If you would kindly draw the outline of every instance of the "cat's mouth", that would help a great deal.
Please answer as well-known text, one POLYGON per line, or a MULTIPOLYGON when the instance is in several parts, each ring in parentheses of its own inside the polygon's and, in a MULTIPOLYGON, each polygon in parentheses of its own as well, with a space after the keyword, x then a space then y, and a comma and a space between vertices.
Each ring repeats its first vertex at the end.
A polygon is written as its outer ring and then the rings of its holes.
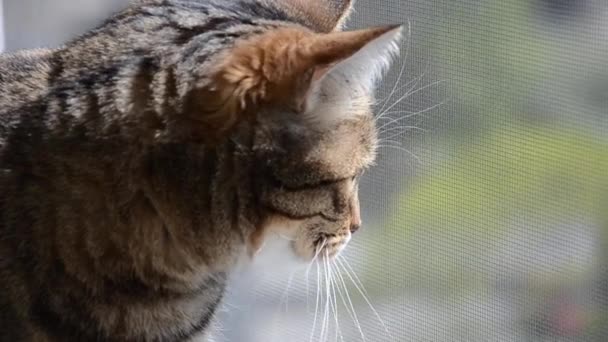
POLYGON ((319 236, 313 241, 313 259, 318 258, 334 258, 343 251, 346 247, 351 238, 350 233, 342 234, 319 234, 319 236))
POLYGON ((351 240, 352 234, 348 229, 336 227, 324 227, 318 224, 312 225, 306 222, 291 220, 282 220, 278 219, 270 222, 258 235, 253 236, 252 241, 252 251, 251 255, 259 256, 257 251, 266 250, 264 251, 273 250, 277 253, 272 257, 287 260, 292 259, 289 255, 295 258, 296 263, 301 263, 306 265, 316 260, 328 259, 332 259, 339 255, 346 247, 351 240))

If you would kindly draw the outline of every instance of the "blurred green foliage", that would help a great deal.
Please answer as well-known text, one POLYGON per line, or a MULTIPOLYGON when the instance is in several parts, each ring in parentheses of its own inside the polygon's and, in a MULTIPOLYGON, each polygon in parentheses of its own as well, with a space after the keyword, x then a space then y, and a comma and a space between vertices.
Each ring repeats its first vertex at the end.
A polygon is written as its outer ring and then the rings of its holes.
MULTIPOLYGON (((477 140, 474 146, 462 145, 459 151, 455 151, 453 158, 427 173, 397 201, 396 211, 404 213, 391 226, 399 227, 402 233, 412 229, 501 231, 507 229, 513 217, 524 217, 534 222, 566 222, 573 217, 605 217, 608 197, 608 142, 576 128, 548 127, 525 125, 514 125, 493 130, 484 138, 477 140)), ((539 225, 530 224, 530 229, 535 229, 539 225)))
MULTIPOLYGON (((379 247, 378 260, 366 260, 370 265, 367 270, 400 270, 387 274, 385 283, 378 283, 371 289, 379 294, 429 290, 448 303, 475 302, 482 306, 513 289, 501 289, 502 285, 516 283, 511 301, 525 320, 526 312, 547 311, 546 302, 581 291, 586 299, 577 299, 591 319, 586 320, 588 334, 599 337, 599 326, 608 326, 606 308, 594 305, 597 284, 608 280, 602 273, 608 253, 608 139, 603 125, 607 108, 598 108, 581 95, 592 88, 606 99, 606 88, 592 86, 590 80, 607 78, 605 71, 600 72, 587 60, 608 58, 589 46, 598 30, 583 35, 574 24, 546 28, 534 0, 495 1, 464 1, 440 1, 440 22, 429 23, 421 51, 427 51, 437 77, 449 83, 449 96, 443 109, 445 116, 430 126, 444 125, 441 136, 421 141, 428 153, 420 156, 424 164, 395 197, 382 225, 382 234, 373 245, 379 247), (567 239, 577 235, 596 248, 588 251, 567 239), (390 258, 382 259, 385 250, 391 250, 390 258)), ((531 319, 524 324, 536 324, 531 319)))

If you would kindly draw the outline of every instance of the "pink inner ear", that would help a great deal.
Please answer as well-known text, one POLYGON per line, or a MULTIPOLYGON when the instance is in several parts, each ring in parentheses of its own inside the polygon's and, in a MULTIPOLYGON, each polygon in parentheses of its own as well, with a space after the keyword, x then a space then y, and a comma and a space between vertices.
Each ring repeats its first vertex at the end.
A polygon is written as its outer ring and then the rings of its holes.
POLYGON ((301 96, 296 99, 296 112, 301 113, 306 112, 309 98, 312 92, 315 85, 322 80, 325 75, 336 65, 340 62, 335 62, 333 63, 316 66, 312 72, 309 78, 307 76, 304 87, 304 91, 301 96))

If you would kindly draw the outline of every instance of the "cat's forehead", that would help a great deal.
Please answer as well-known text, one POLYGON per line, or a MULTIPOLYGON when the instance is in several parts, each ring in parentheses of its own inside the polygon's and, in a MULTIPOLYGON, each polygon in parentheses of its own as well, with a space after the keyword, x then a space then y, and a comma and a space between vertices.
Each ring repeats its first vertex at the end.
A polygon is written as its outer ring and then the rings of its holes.
MULTIPOLYGON (((294 139, 280 141, 284 145, 278 147, 288 151, 287 155, 297 167, 297 173, 311 173, 307 176, 325 179, 340 179, 353 176, 374 163, 377 139, 375 123, 372 116, 363 115, 340 122, 323 130, 315 132, 311 134, 299 135, 294 139)), ((284 177, 289 177, 294 171, 291 166, 282 169, 285 173, 284 177)))
POLYGON ((375 154, 377 138, 375 123, 370 111, 361 110, 355 118, 343 121, 337 124, 333 129, 325 131, 319 144, 317 144, 317 149, 313 151, 312 157, 323 161, 324 165, 335 174, 347 175, 356 173, 362 169, 371 165, 375 158, 375 154))
POLYGON ((304 115, 311 118, 315 118, 320 125, 327 126, 333 126, 340 125, 344 123, 363 121, 357 123, 356 127, 363 128, 371 123, 367 120, 373 116, 372 104, 374 101, 374 97, 372 93, 366 92, 358 88, 338 79, 331 82, 326 82, 324 86, 317 91, 317 96, 310 96, 309 110, 304 115))

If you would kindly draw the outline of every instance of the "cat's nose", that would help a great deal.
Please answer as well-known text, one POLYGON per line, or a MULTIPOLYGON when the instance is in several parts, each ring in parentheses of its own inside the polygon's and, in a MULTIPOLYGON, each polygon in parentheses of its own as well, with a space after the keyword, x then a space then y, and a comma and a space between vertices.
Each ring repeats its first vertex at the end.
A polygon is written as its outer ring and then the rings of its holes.
POLYGON ((359 200, 358 199, 358 194, 355 192, 354 196, 351 199, 350 225, 350 233, 354 233, 360 229, 362 224, 360 212, 359 200))

